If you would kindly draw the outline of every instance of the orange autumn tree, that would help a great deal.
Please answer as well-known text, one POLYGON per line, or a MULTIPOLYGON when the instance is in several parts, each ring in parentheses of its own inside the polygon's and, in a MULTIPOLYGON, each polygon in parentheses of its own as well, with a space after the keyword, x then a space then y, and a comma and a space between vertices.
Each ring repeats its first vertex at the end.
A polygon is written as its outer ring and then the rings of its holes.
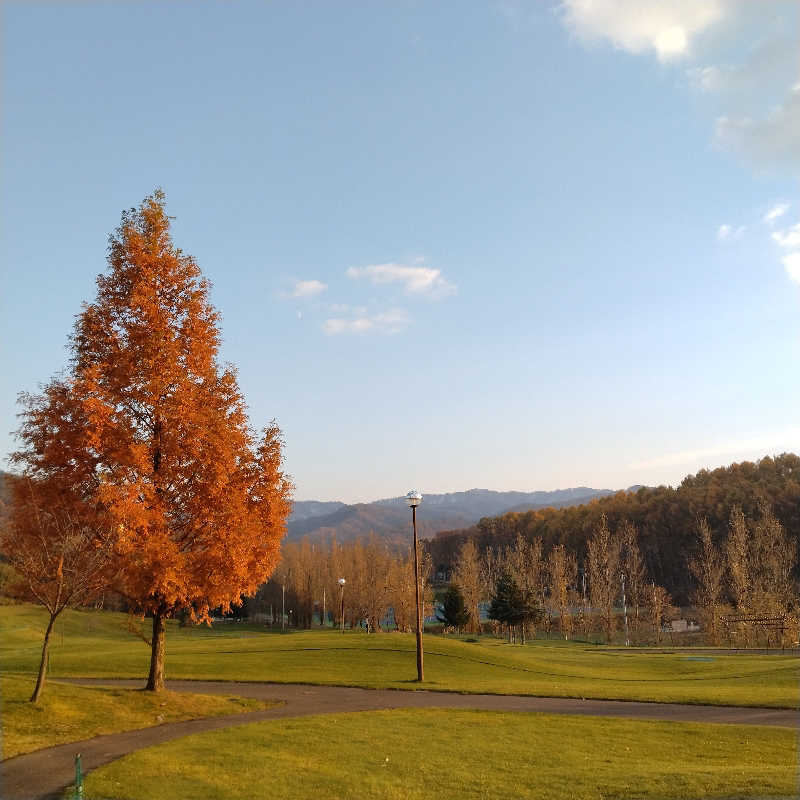
POLYGON ((98 297, 79 314, 71 341, 72 360, 70 374, 49 384, 40 395, 23 398, 22 446, 13 458, 33 478, 58 472, 59 479, 92 488, 93 497, 114 517, 119 589, 135 611, 152 615, 151 661, 147 689, 160 690, 164 683, 165 619, 184 610, 195 620, 208 620, 210 610, 221 606, 225 611, 268 578, 279 559, 279 549, 290 507, 291 484, 282 471, 282 438, 274 423, 257 435, 250 427, 234 368, 218 364, 219 316, 208 301, 209 287, 193 258, 173 246, 162 191, 157 192, 126 213, 108 245, 108 272, 97 277, 98 297))

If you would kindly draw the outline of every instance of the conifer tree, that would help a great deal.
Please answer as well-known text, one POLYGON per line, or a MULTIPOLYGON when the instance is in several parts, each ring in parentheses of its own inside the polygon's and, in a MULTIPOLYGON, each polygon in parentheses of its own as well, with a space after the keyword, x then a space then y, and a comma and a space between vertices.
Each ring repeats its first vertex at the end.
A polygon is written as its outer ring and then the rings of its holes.
POLYGON ((125 214, 108 244, 108 271, 97 278, 97 298, 79 314, 71 341, 72 365, 67 377, 52 381, 40 395, 24 397, 22 446, 13 459, 34 479, 55 476, 89 501, 101 504, 115 520, 118 587, 135 610, 152 615, 151 663, 147 689, 163 688, 165 620, 185 608, 194 620, 207 620, 210 608, 229 608, 265 580, 274 568, 290 505, 291 484, 282 471, 282 438, 274 423, 257 435, 250 426, 234 368, 219 365, 219 316, 208 301, 209 286, 193 258, 173 245, 163 192, 158 191, 125 214))
POLYGON ((466 625, 470 618, 469 614, 466 607, 464 598, 459 589, 456 585, 450 583, 443 598, 441 615, 437 614, 437 619, 446 626, 458 630, 462 628, 466 625))

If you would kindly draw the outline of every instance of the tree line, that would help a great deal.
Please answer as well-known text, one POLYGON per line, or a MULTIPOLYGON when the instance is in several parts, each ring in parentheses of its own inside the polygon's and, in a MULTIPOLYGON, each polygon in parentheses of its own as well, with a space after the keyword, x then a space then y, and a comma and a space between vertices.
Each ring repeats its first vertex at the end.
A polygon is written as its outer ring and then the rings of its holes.
POLYGON ((792 453, 753 462, 744 462, 713 470, 702 470, 685 478, 678 487, 642 487, 635 491, 621 492, 578 506, 509 513, 492 518, 485 518, 469 528, 441 533, 424 543, 437 571, 450 571, 465 540, 473 539, 481 553, 487 548, 497 551, 512 544, 519 534, 529 542, 540 538, 546 551, 560 543, 582 563, 588 555, 588 543, 603 516, 614 531, 627 522, 636 527, 641 555, 651 579, 664 587, 679 604, 686 605, 692 601, 693 577, 686 567, 687 561, 698 552, 697 521, 705 518, 714 544, 721 547, 728 534, 731 512, 738 507, 748 520, 758 517, 763 506, 767 506, 792 541, 800 541, 800 458, 792 453))
MULTIPOLYGON (((371 632, 379 632, 388 628, 411 632, 415 624, 415 596, 413 548, 389 543, 373 534, 366 538, 340 543, 334 538, 317 543, 305 538, 299 542, 284 542, 281 562, 271 577, 247 603, 247 611, 267 616, 270 622, 283 618, 283 623, 298 627, 311 628, 313 624, 327 624, 352 628, 361 627, 371 632)), ((434 592, 431 580, 431 562, 429 554, 420 551, 421 600, 423 604, 423 617, 433 612, 434 592)))
MULTIPOLYGON (((539 633, 642 644, 662 641, 669 621, 682 615, 670 591, 654 579, 642 551, 640 530, 627 518, 614 525, 602 512, 582 552, 559 542, 548 547, 540 536, 528 539, 519 532, 510 544, 480 548, 477 537, 467 537, 461 544, 447 573, 447 586, 433 572, 430 552, 423 552, 421 576, 426 616, 431 616, 437 598, 438 619, 446 628, 477 632, 503 630, 513 642, 539 633)), ((696 520, 692 533, 694 547, 686 553, 683 568, 687 575, 689 616, 701 623, 703 641, 715 645, 790 645, 797 639, 797 544, 765 503, 749 518, 738 505, 732 509, 723 539, 715 542, 707 518, 696 520)), ((345 625, 377 632, 385 629, 412 630, 414 618, 413 553, 374 536, 346 543, 304 541, 284 543, 281 563, 269 582, 261 587, 247 609, 294 626, 311 628, 313 624, 345 625)))
MULTIPOLYGON (((680 613, 669 591, 655 581, 643 558, 638 528, 627 519, 612 527, 602 512, 582 554, 557 543, 547 549, 541 536, 528 540, 519 532, 512 544, 480 550, 474 537, 465 539, 452 562, 451 583, 464 600, 466 629, 479 632, 483 626, 481 608, 488 606, 488 618, 505 625, 511 639, 518 628, 524 641, 526 634, 541 628, 549 633, 556 629, 565 639, 599 633, 607 643, 622 635, 630 643, 660 642, 667 622, 680 613)), ((785 646, 795 644, 798 635, 797 544, 767 506, 762 504, 755 517, 747 518, 739 506, 732 508, 724 540, 715 543, 707 518, 698 519, 694 527, 695 548, 687 556, 683 567, 690 579, 689 598, 708 644, 785 646)))

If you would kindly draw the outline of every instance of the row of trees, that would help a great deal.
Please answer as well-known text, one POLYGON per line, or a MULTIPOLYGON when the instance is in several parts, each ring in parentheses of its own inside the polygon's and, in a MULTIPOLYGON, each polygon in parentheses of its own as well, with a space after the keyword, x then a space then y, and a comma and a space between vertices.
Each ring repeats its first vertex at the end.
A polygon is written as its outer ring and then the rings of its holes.
MULTIPOLYGON (((481 630, 481 605, 489 604, 489 618, 507 625, 510 631, 518 625, 524 642, 527 626, 556 627, 567 640, 578 630, 585 635, 596 629, 610 642, 623 623, 626 639, 637 641, 645 637, 660 641, 664 620, 677 613, 668 590, 653 581, 641 553, 637 528, 625 519, 612 530, 603 514, 589 541, 582 561, 562 544, 555 544, 546 553, 541 537, 529 541, 519 533, 512 545, 479 551, 473 538, 464 541, 452 569, 452 584, 464 600, 465 624, 472 631, 481 630)), ((691 598, 704 625, 707 642, 718 645, 723 638, 747 645, 756 643, 758 631, 779 630, 785 643, 796 641, 798 601, 794 571, 797 561, 797 546, 767 506, 762 506, 756 518, 747 520, 740 507, 733 507, 727 537, 720 546, 714 542, 707 519, 700 520, 696 525, 697 551, 688 558, 685 569, 692 578, 691 598)))
POLYGON ((440 533, 425 544, 438 570, 452 567, 464 542, 472 538, 482 553, 487 547, 496 550, 513 544, 518 534, 530 541, 541 538, 545 551, 560 543, 582 563, 587 557, 588 542, 600 524, 601 516, 605 516, 608 526, 615 530, 627 521, 636 527, 639 548, 649 576, 668 591, 682 606, 692 601, 693 577, 686 568, 687 555, 697 552, 697 519, 706 519, 714 542, 720 547, 727 537, 731 511, 738 506, 747 519, 758 518, 762 506, 767 505, 792 540, 800 542, 800 457, 792 453, 753 462, 743 462, 689 476, 677 487, 642 487, 600 498, 579 506, 512 512, 486 519, 467 529, 440 533))
MULTIPOLYGON (((335 538, 318 544, 305 539, 300 542, 286 542, 282 549, 282 560, 271 579, 260 589, 249 606, 262 614, 269 612, 272 619, 284 608, 292 611, 292 622, 295 626, 310 628, 315 620, 336 625, 363 626, 374 632, 381 631, 390 616, 395 628, 404 631, 413 631, 415 623, 415 601, 413 549, 393 546, 372 535, 366 539, 340 543, 335 538), (338 583, 344 577, 344 585, 338 583)), ((432 612, 434 596, 430 580, 431 565, 430 556, 421 552, 420 577, 422 588, 423 616, 432 612)))
POLYGON ((698 527, 699 547, 696 555, 688 564, 696 583, 693 599, 706 627, 708 640, 716 644, 726 639, 749 645, 755 643, 761 632, 793 641, 797 639, 798 594, 794 571, 797 564, 797 545, 767 506, 763 506, 755 519, 747 519, 741 509, 736 506, 731 513, 727 538, 719 544, 715 543, 707 520, 701 520, 698 527))
POLYGON ((557 627, 566 640, 578 630, 585 636, 595 630, 602 630, 607 640, 612 639, 617 627, 617 607, 627 603, 632 607, 628 631, 636 638, 642 633, 643 609, 649 609, 649 621, 659 639, 663 619, 672 610, 667 591, 649 581, 639 547, 636 527, 624 521, 613 534, 604 515, 589 542, 586 557, 579 566, 578 556, 559 543, 546 550, 540 537, 529 541, 519 533, 512 544, 495 549, 488 547, 481 552, 473 539, 467 539, 458 552, 452 571, 452 582, 463 596, 469 617, 468 628, 473 631, 481 630, 481 606, 489 605, 488 617, 513 627, 519 625, 523 641, 529 627, 541 627, 549 632, 557 627), (503 614, 503 608, 509 605, 504 597, 516 597, 517 614, 503 614))

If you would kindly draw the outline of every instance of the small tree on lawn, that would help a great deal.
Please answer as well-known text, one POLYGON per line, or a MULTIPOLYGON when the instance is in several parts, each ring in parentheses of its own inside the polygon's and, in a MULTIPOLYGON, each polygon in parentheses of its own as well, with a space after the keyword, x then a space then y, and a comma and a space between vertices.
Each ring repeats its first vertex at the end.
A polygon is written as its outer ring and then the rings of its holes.
POLYGON ((31 480, 14 476, 6 476, 10 489, 10 503, 0 537, 0 547, 20 578, 21 595, 38 603, 47 610, 49 617, 44 636, 37 680, 30 702, 37 703, 44 687, 48 660, 50 639, 56 620, 65 609, 89 602, 100 594, 108 584, 111 551, 110 520, 102 510, 81 502, 51 483, 34 484, 31 480))
POLYGON ((522 643, 525 643, 524 623, 541 619, 542 612, 531 592, 522 590, 508 572, 503 572, 497 580, 491 600, 488 617, 508 626, 509 634, 509 642, 513 641, 514 628, 518 625, 522 625, 522 643))
POLYGON ((453 628, 457 631, 465 626, 470 619, 470 615, 466 607, 464 598, 457 586, 451 584, 446 591, 442 603, 442 608, 441 615, 437 614, 437 619, 447 627, 453 628))
POLYGON ((53 475, 83 498, 106 509, 115 521, 115 554, 120 571, 117 586, 135 610, 152 616, 151 658, 147 689, 163 688, 166 619, 186 609, 193 620, 208 620, 210 608, 226 610, 257 589, 275 567, 290 505, 291 485, 282 472, 282 438, 274 423, 258 435, 250 426, 234 368, 219 364, 219 316, 208 301, 209 287, 193 258, 173 245, 162 192, 157 192, 125 214, 108 247, 108 272, 97 278, 97 299, 84 307, 75 324, 70 374, 47 385, 41 395, 23 397, 21 447, 12 458, 34 479, 53 475))

